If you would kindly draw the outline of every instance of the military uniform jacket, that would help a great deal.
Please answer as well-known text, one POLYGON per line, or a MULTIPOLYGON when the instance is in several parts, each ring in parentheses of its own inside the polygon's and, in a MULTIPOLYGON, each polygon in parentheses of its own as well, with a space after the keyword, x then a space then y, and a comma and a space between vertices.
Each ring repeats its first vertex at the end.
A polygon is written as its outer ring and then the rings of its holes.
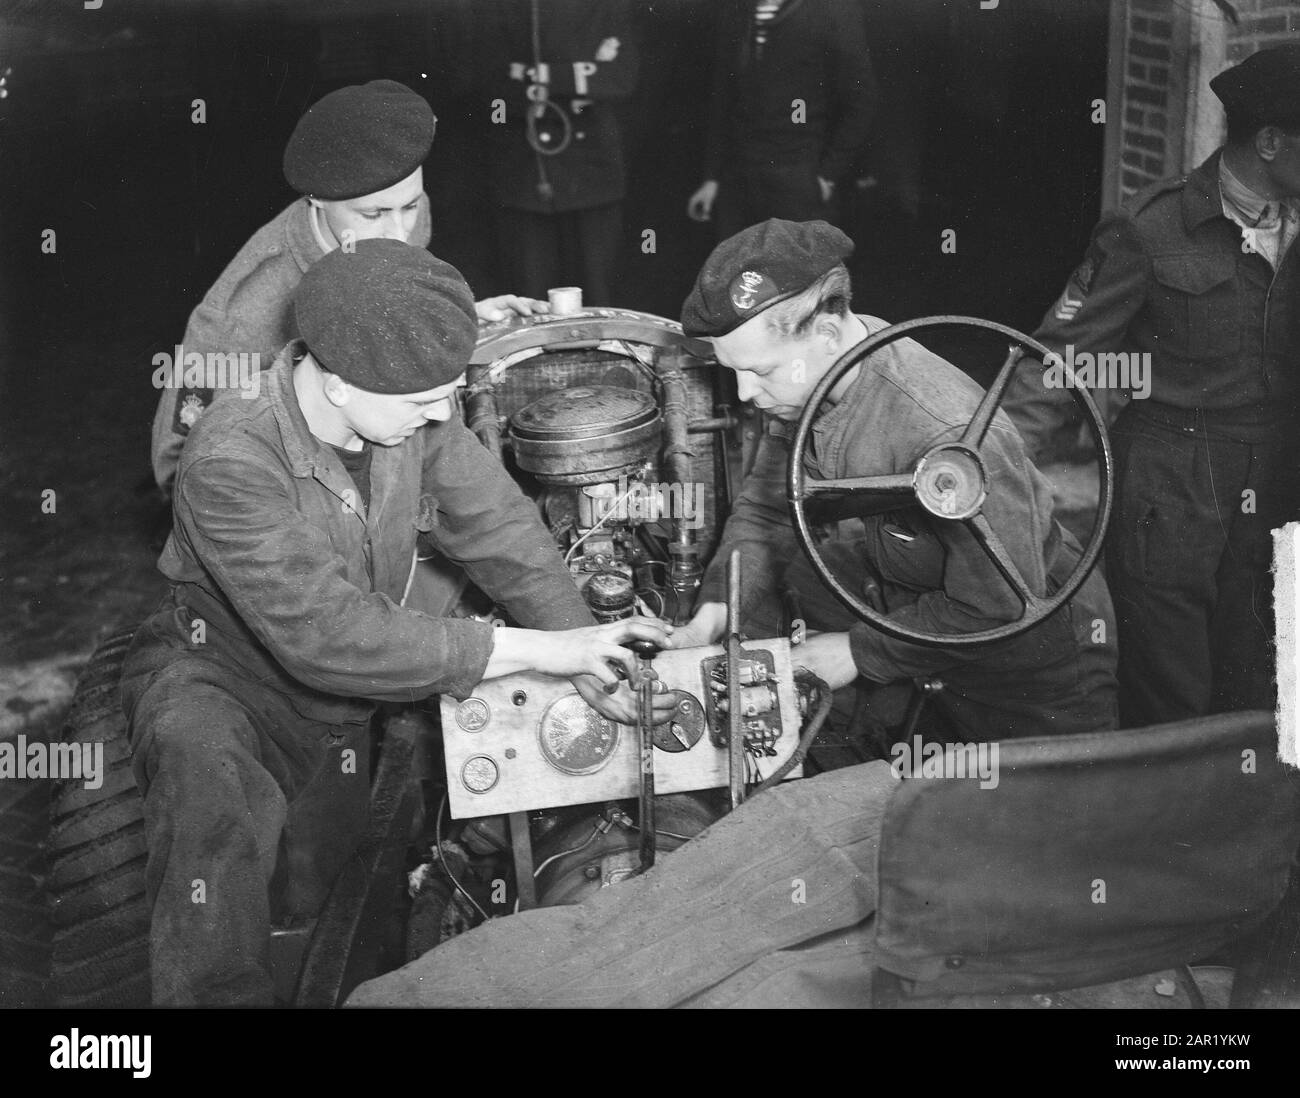
MULTIPOLYGON (((189 317, 182 343, 185 353, 259 354, 262 369, 268 368, 284 345, 297 335, 292 313, 292 296, 307 269, 324 254, 311 227, 308 199, 302 196, 255 233, 238 252, 189 317)), ((182 389, 163 388, 153 422, 151 455, 156 481, 165 489, 171 486, 182 445, 190 430, 217 394, 208 389, 182 389)), ((427 248, 431 233, 428 197, 422 194, 410 244, 427 248)))
POLYGON ((867 139, 878 97, 863 16, 856 3, 839 0, 787 0, 767 27, 767 39, 760 54, 754 53, 753 0, 729 0, 720 10, 707 132, 705 178, 718 179, 728 169, 744 171, 751 164, 786 165, 796 161, 814 167, 816 174, 834 182, 844 176, 867 139), (796 115, 796 100, 803 105, 802 115, 796 115))
MULTIPOLYGON (((625 193, 625 162, 616 104, 630 96, 636 85, 639 65, 639 34, 635 4, 628 0, 547 0, 540 4, 540 54, 549 98, 566 112, 572 123, 570 144, 558 155, 538 156, 526 138, 527 88, 536 81, 529 0, 492 0, 475 4, 476 58, 491 112, 504 108, 504 122, 495 113, 488 128, 490 190, 497 205, 545 214, 590 208, 622 200, 625 193), (538 192, 542 171, 553 192, 549 199, 538 192)), ((549 109, 537 122, 541 147, 559 148, 563 128, 549 109)))
MULTIPOLYGON (((1241 227, 1224 215, 1219 180, 1219 151, 1188 175, 1150 186, 1101 220, 1094 231, 1088 253, 1034 335, 1050 349, 1063 356, 1071 346, 1076 354, 1150 353, 1151 402, 1179 408, 1212 410, 1220 422, 1262 426, 1292 417, 1300 395, 1300 247, 1291 246, 1276 273, 1265 257, 1244 247, 1241 227)), ((1030 423, 1022 427, 1036 444, 1045 425, 1030 423)), ((1068 394, 1057 389, 1054 394, 1063 406, 1068 394)))
POLYGON ((436 618, 400 605, 412 569, 417 535, 424 533, 524 627, 543 629, 571 628, 594 624, 534 506, 459 419, 428 425, 397 446, 374 446, 368 511, 336 454, 310 433, 294 392, 291 356, 303 349, 297 343, 275 362, 257 399, 223 398, 202 417, 181 454, 174 498, 174 528, 158 564, 174 586, 173 602, 187 610, 170 628, 190 652, 232 663, 252 678, 282 690, 305 717, 331 724, 366 719, 377 700, 407 701, 442 692, 465 696, 481 678, 492 647, 492 626, 468 619, 436 618), (205 622, 204 643, 193 645, 192 619, 205 622))

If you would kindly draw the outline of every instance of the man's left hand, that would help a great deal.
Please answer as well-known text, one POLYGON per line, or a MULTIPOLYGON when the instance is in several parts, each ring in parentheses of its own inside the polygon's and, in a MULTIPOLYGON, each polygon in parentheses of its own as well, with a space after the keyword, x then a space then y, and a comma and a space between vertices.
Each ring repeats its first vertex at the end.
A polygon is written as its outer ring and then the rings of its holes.
MULTIPOLYGON (((605 692, 599 679, 590 675, 573 676, 570 681, 587 704, 602 716, 618 723, 635 725, 637 717, 637 695, 627 682, 620 682, 617 691, 612 695, 605 692)), ((665 723, 671 719, 676 711, 677 697, 671 693, 653 694, 653 708, 652 722, 657 725, 665 723)))
POLYGON ((835 633, 822 633, 809 635, 803 643, 792 650, 792 658, 796 665, 806 666, 826 682, 833 690, 849 685, 858 677, 859 673, 852 656, 848 632, 835 633))
POLYGON ((549 313, 549 302, 511 294, 505 294, 475 302, 475 310, 480 324, 498 323, 507 319, 512 315, 526 316, 549 313))

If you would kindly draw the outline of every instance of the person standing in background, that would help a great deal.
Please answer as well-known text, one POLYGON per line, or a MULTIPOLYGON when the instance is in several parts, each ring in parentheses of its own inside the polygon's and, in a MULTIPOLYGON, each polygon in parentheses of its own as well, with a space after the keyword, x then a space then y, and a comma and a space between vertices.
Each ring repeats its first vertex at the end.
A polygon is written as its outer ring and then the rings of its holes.
POLYGON ((630 0, 494 0, 475 7, 476 61, 487 94, 489 183, 495 209, 498 248, 505 280, 528 296, 545 297, 546 289, 563 284, 581 285, 588 304, 613 304, 625 189, 624 152, 616 104, 632 95, 638 76, 640 36, 637 8, 630 0))
MULTIPOLYGON (((1300 502, 1296 425, 1300 410, 1300 261, 1294 241, 1300 233, 1300 44, 1260 50, 1209 82, 1226 109, 1227 143, 1187 175, 1152 184, 1100 220, 1086 255, 1034 335, 1061 360, 1136 363, 1138 367, 1095 387, 1111 417, 1132 393, 1110 430, 1115 466, 1115 505, 1107 540, 1107 571, 1116 606, 1120 649, 1121 722, 1126 726, 1155 724, 1239 709, 1272 709, 1275 700, 1270 530, 1296 518, 1300 502)), ((1035 461, 1046 451, 1070 406, 1070 393, 1037 360, 1027 358, 1004 403, 1035 461)))
POLYGON ((705 180, 688 201, 688 216, 697 221, 715 221, 718 237, 725 239, 747 226, 772 217, 796 221, 833 218, 836 191, 867 139, 877 103, 877 90, 861 6, 836 0, 729 0, 719 15, 713 87, 707 122, 705 180))

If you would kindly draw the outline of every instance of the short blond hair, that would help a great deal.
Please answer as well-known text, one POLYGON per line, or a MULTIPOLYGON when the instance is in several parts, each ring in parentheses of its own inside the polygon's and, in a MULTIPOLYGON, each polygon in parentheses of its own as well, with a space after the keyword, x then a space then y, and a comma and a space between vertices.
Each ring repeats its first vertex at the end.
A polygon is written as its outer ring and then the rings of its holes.
POLYGON ((848 316, 851 302, 851 285, 847 267, 841 263, 832 268, 806 289, 793 297, 770 307, 764 313, 766 327, 769 332, 784 340, 801 337, 808 333, 819 316, 830 315, 842 319, 848 316))

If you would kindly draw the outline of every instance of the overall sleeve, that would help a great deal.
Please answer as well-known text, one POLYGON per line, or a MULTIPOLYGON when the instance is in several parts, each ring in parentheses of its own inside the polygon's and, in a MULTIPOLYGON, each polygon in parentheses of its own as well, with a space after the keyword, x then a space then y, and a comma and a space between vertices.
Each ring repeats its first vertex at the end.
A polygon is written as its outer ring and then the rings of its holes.
POLYGON ((554 540, 541 522, 536 505, 527 498, 494 457, 458 419, 432 429, 434 439, 425 455, 422 490, 433 523, 428 535, 448 558, 463 566, 475 583, 498 603, 524 628, 568 629, 594 624, 594 619, 568 573, 554 540))
POLYGON ((698 603, 726 601, 726 566, 732 551, 739 548, 741 554, 742 590, 742 618, 746 618, 758 607, 776 597, 784 570, 800 551, 789 516, 785 489, 790 446, 783 437, 766 432, 760 441, 752 470, 746 479, 724 528, 720 544, 703 578, 698 603))
POLYGON ((178 483, 175 512, 178 531, 240 617, 289 674, 312 689, 349 697, 402 701, 442 692, 465 696, 481 678, 492 648, 491 625, 470 620, 437 618, 399 606, 382 593, 364 592, 347 578, 346 561, 338 554, 326 530, 304 520, 280 475, 253 459, 223 457, 203 457, 187 467, 178 483))

